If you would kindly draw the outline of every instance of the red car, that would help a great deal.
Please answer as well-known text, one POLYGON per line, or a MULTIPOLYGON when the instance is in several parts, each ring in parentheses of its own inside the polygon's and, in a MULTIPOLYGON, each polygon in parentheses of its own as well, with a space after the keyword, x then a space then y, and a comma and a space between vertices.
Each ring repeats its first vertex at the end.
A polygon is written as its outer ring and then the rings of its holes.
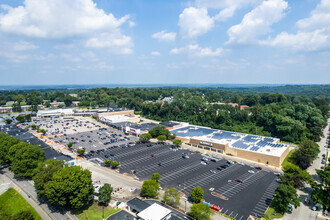
POLYGON ((260 167, 254 167, 257 168, 255 169, 262 170, 262 168, 260 167))
POLYGON ((150 156, 155 158, 156 156, 152 154, 152 155, 150 156))
POLYGON ((236 182, 241 183, 243 183, 243 181, 239 179, 236 179, 236 182))

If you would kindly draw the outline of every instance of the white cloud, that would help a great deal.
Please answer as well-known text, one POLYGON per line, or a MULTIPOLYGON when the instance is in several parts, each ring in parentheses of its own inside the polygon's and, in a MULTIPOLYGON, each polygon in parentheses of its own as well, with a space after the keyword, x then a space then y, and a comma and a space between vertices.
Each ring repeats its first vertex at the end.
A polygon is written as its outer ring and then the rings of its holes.
POLYGON ((123 35, 119 33, 103 33, 96 37, 91 38, 87 40, 85 46, 91 48, 111 48, 116 50, 112 51, 115 53, 126 54, 130 54, 134 51, 130 48, 134 46, 133 45, 131 38, 127 36, 123 35))
POLYGON ((221 9, 220 12, 213 18, 217 21, 225 21, 229 18, 233 16, 236 11, 237 10, 241 8, 261 2, 261 0, 196 0, 195 4, 200 8, 221 9))
POLYGON ((175 48, 170 51, 170 54, 178 54, 183 52, 187 52, 189 55, 196 56, 203 56, 201 57, 208 56, 219 56, 223 54, 225 50, 222 48, 217 48, 213 51, 209 48, 207 47, 203 48, 201 47, 197 44, 191 44, 186 47, 180 48, 175 48))
POLYGON ((39 48, 37 46, 30 42, 23 41, 19 41, 21 42, 18 42, 13 45, 13 49, 16 51, 22 51, 35 49, 39 48))
POLYGON ((225 43, 230 43, 247 44, 255 42, 257 37, 265 34, 271 31, 271 25, 279 21, 283 18, 284 14, 284 10, 288 8, 288 3, 283 0, 266 0, 268 1, 263 1, 260 5, 245 15, 241 23, 237 25, 232 26, 227 32, 229 36, 229 40, 225 43))
POLYGON ((317 5, 315 9, 311 12, 311 16, 308 18, 302 19, 297 22, 297 26, 301 29, 308 30, 313 30, 326 27, 330 28, 330 0, 321 0, 320 4, 317 5))
POLYGON ((289 49, 298 50, 313 51, 318 50, 328 45, 329 43, 329 36, 325 34, 325 30, 324 29, 322 30, 318 30, 311 32, 299 32, 296 34, 290 34, 286 32, 283 32, 276 36, 275 39, 260 42, 263 44, 271 46, 280 47, 289 49))
POLYGON ((214 21, 208 14, 208 12, 206 8, 198 8, 191 7, 184 9, 184 10, 181 14, 180 13, 178 25, 180 26, 181 30, 181 32, 184 38, 193 38, 206 33, 214 26, 214 21))
POLYGON ((128 51, 132 45, 130 38, 122 34, 119 27, 124 23, 128 21, 130 26, 134 25, 129 19, 129 14, 120 18, 116 18, 112 13, 107 14, 104 10, 97 8, 96 4, 91 0, 57 0, 56 3, 52 0, 44 0, 40 1, 34 0, 25 0, 23 5, 14 8, 9 6, 2 6, 4 13, 0 13, 0 31, 4 33, 21 35, 36 38, 57 39, 61 39, 73 37, 80 37, 82 40, 90 38, 85 45, 97 48, 103 47, 109 47, 109 44, 119 45, 125 48, 120 50, 128 51), (125 41, 127 44, 123 45, 125 41), (109 43, 113 41, 115 43, 109 43))
POLYGON ((261 41, 261 44, 288 49, 291 49, 297 51, 315 51, 322 50, 330 48, 330 0, 322 0, 311 13, 309 17, 299 20, 295 23, 299 30, 296 33, 292 34, 286 32, 282 32, 272 39, 261 41))
POLYGON ((154 51, 150 53, 152 54, 150 55, 156 56, 160 56, 160 52, 156 51, 154 51))
POLYGON ((136 25, 136 23, 132 21, 127 22, 129 23, 129 27, 135 27, 136 25))
POLYGON ((165 30, 158 32, 153 34, 152 37, 152 38, 159 39, 161 41, 170 42, 174 41, 176 37, 176 33, 172 32, 168 32, 165 30))
POLYGON ((92 0, 57 0, 56 3, 52 0, 45 0, 41 1, 31 0, 24 0, 24 6, 13 8, 9 6, 3 7, 8 13, 0 15, 0 27, 3 32, 9 33, 20 34, 31 37, 50 38, 60 38, 84 34, 89 34, 90 32, 104 30, 115 29, 128 20, 129 16, 127 15, 119 19, 116 19, 113 14, 106 14, 102 9, 98 9, 92 0))

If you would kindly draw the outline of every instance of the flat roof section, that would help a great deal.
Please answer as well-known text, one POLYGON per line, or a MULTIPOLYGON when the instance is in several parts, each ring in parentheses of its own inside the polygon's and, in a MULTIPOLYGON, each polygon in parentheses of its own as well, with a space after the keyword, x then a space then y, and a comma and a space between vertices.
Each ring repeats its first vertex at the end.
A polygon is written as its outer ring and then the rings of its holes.
POLYGON ((127 206, 131 207, 131 209, 133 209, 137 211, 138 212, 140 212, 144 210, 150 206, 151 205, 146 202, 138 198, 133 198, 133 199, 128 201, 127 204, 127 206))
POLYGON ((190 125, 185 127, 177 129, 172 130, 171 133, 175 133, 179 137, 188 138, 205 142, 215 143, 224 145, 228 144, 229 147, 268 155, 277 156, 281 156, 287 148, 288 146, 285 144, 278 143, 279 139, 277 138, 246 134, 228 131, 211 129, 212 128, 197 126, 190 125))
POLYGON ((135 216, 132 215, 124 210, 122 210, 108 217, 107 220, 135 220, 135 216))
POLYGON ((146 209, 136 215, 139 217, 146 220, 161 220, 163 219, 171 213, 171 210, 164 207, 156 203, 154 203, 146 209))

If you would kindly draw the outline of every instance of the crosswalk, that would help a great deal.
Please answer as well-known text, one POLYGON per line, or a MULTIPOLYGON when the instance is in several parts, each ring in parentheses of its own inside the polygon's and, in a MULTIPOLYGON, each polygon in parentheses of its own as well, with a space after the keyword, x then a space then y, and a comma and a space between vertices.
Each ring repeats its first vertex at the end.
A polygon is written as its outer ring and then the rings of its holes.
POLYGON ((22 190, 20 187, 16 186, 13 187, 17 192, 21 192, 22 190))

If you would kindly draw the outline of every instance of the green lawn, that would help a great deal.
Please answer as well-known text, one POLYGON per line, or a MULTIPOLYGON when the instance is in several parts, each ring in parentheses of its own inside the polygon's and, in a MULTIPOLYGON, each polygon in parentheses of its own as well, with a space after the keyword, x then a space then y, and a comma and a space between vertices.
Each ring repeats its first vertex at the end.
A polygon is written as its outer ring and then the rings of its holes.
POLYGON ((291 150, 287 156, 284 160, 281 165, 283 167, 292 162, 290 161, 292 154, 297 150, 291 150))
MULTIPOLYGON (((95 203, 91 206, 86 210, 85 209, 82 213, 75 215, 81 220, 98 220, 102 219, 103 207, 98 205, 99 204, 95 203)), ((104 208, 104 217, 105 219, 109 216, 121 210, 119 209, 114 209, 109 206, 104 208)))
POLYGON ((273 214, 275 210, 272 208, 268 208, 266 212, 263 217, 268 220, 279 218, 282 218, 283 216, 282 214, 278 213, 276 214, 278 215, 275 215, 273 214))
POLYGON ((35 219, 40 220, 38 219, 43 220, 42 219, 35 209, 14 189, 13 188, 9 188, 6 192, 1 195, 0 196, 0 206, 5 213, 12 216, 22 211, 30 210, 33 214, 35 218, 35 219))

